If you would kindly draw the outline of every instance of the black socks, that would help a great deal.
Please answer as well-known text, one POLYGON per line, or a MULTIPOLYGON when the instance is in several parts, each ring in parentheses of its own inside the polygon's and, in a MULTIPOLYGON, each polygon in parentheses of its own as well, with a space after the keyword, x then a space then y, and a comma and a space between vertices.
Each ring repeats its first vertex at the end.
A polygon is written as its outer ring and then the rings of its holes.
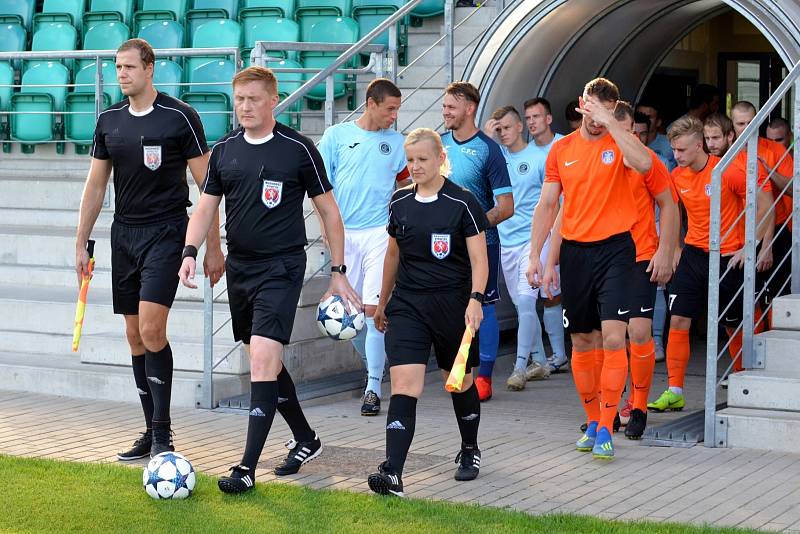
POLYGON ((148 382, 145 369, 146 365, 146 359, 144 354, 140 355, 132 355, 132 365, 135 382, 142 407, 146 423, 146 429, 152 429, 153 407, 153 399, 148 382))
POLYGON ((251 382, 251 401, 245 450, 241 464, 250 468, 251 477, 254 473, 273 421, 278 399, 278 381, 268 381, 266 382, 251 382))
POLYGON ((401 475, 408 452, 413 439, 415 427, 417 399, 406 395, 392 395, 390 401, 387 417, 386 436, 386 456, 391 468, 396 474, 401 475))
POLYGON ((301 408, 297 396, 295 386, 291 377, 284 366, 277 377, 277 409, 290 428, 296 441, 312 441, 316 435, 309 425, 301 408))
POLYGON ((463 444, 477 446, 477 440, 480 417, 480 402, 476 386, 473 383, 471 387, 462 393, 451 393, 454 410, 456 415, 457 421, 463 444))
POLYGON ((168 343, 165 347, 157 352, 146 351, 144 360, 147 380, 152 397, 153 411, 152 420, 163 423, 170 421, 170 405, 173 370, 173 359, 170 345, 168 343))

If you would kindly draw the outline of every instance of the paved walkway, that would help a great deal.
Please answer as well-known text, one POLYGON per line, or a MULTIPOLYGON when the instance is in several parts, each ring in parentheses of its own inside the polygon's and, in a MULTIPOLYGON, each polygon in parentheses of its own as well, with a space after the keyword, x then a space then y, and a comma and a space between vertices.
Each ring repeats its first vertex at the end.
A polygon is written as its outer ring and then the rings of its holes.
MULTIPOLYGON (((404 478, 407 495, 511 508, 531 513, 573 512, 611 519, 691 522, 800 532, 800 455, 738 449, 710 449, 700 446, 689 449, 645 447, 616 435, 617 458, 612 462, 601 462, 573 449, 581 416, 570 375, 561 373, 544 382, 529 383, 523 392, 513 393, 497 387, 493 400, 483 404, 480 440, 483 456, 481 474, 475 482, 461 483, 453 481, 454 459, 460 443, 450 401, 437 375, 430 374, 424 397, 419 403, 416 434, 404 478)), ((113 463, 115 452, 130 444, 142 425, 139 405, 33 395, 0 391, 0 454, 113 463), (19 436, 37 436, 28 442, 19 436)), ((342 394, 336 398, 307 403, 307 415, 326 446, 325 452, 296 475, 282 480, 318 488, 334 488, 368 492, 365 477, 383 458, 385 416, 370 418, 358 416, 359 400, 342 394)), ((183 409, 173 411, 176 446, 199 470, 220 475, 240 459, 248 419, 241 414, 183 409)), ((278 416, 263 455, 259 483, 277 481, 267 469, 287 453, 282 443, 291 437, 282 419, 278 416)), ((688 406, 702 407, 702 377, 687 377, 688 406)), ((658 364, 653 393, 663 391, 665 380, 663 364, 658 364)), ((508 358, 497 369, 497 381, 508 375, 508 358)), ((674 415, 650 415, 650 423, 663 422, 674 415)))

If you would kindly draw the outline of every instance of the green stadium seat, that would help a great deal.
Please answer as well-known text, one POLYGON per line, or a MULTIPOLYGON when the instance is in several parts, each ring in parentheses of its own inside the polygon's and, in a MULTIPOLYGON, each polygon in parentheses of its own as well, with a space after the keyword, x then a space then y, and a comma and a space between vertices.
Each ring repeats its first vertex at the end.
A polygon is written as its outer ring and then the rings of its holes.
POLYGON ((209 144, 213 144, 231 130, 231 109, 230 102, 227 95, 213 92, 189 92, 182 95, 182 100, 194 108, 198 113, 202 122, 206 138, 209 144))
POLYGON ((121 17, 122 22, 128 25, 131 23, 134 10, 134 0, 91 0, 89 11, 95 13, 107 12, 108 13, 113 12, 118 13, 121 17))
POLYGON ((210 22, 224 20, 228 20, 224 13, 224 10, 217 10, 215 11, 209 10, 207 11, 199 11, 187 16, 185 20, 185 25, 189 42, 193 42, 195 32, 196 32, 199 27, 210 22))
MULTIPOLYGON (((352 16, 358 23, 361 36, 365 36, 403 6, 404 2, 400 0, 353 0, 352 16)), ((388 47, 389 41, 389 32, 385 31, 370 43, 375 44, 383 45, 388 47)), ((398 41, 402 40, 401 25, 402 24, 398 23, 398 41)))
POLYGON ((23 73, 21 91, 11 96, 11 111, 16 112, 10 116, 10 130, 11 138, 23 142, 23 151, 29 153, 33 151, 33 147, 29 143, 51 140, 57 138, 57 132, 55 116, 52 112, 59 112, 63 111, 66 94, 66 86, 69 82, 69 71, 63 64, 56 62, 34 64, 23 73), (32 115, 25 112, 38 112, 32 115), (44 88, 40 85, 50 85, 44 88))
POLYGON ((82 26, 82 35, 84 39, 89 30, 95 26, 104 23, 115 22, 123 24, 122 17, 119 12, 88 12, 84 14, 82 26))
POLYGON ((293 18, 295 10, 295 0, 244 0, 239 12, 239 18, 242 23, 249 13, 257 13, 261 16, 276 16, 282 18, 293 18))
POLYGON ((36 13, 34 17, 32 26, 34 34, 44 26, 57 23, 69 25, 74 27, 75 26, 71 15, 67 13, 36 13))
POLYGON ((302 42, 317 42, 324 41, 315 35, 312 36, 311 31, 312 27, 316 24, 332 17, 349 17, 352 10, 352 5, 351 0, 299 0, 295 12, 295 18, 298 22, 300 26, 302 42))
POLYGON ((168 11, 172 13, 172 19, 181 23, 184 19, 187 7, 187 0, 142 0, 138 12, 168 11))
MULTIPOLYGON (((357 42, 359 35, 358 25, 353 19, 338 17, 322 21, 314 25, 312 32, 317 41, 329 43, 353 43, 357 42)), ((301 53, 301 62, 305 68, 323 69, 335 60, 341 53, 337 52, 323 52, 310 51, 301 53)), ((337 98, 346 95, 345 79, 346 75, 337 73, 334 77, 334 97, 337 98)), ((306 99, 320 101, 325 99, 325 84, 321 83, 307 92, 306 99)), ((307 73, 304 78, 307 80, 313 77, 314 73, 307 73)), ((351 63, 348 67, 354 67, 351 63)))
MULTIPOLYGON (((14 77, 15 73, 14 69, 9 62, 0 62, 0 112, 9 110, 10 102, 14 89, 11 85, 14 84, 14 77)), ((0 115, 0 139, 4 139, 8 137, 8 115, 0 115)))
POLYGON ((420 18, 427 18, 440 15, 444 12, 444 0, 424 0, 413 9, 410 15, 420 18))
POLYGON ((27 33, 24 27, 18 22, 7 22, 0 24, 0 50, 10 52, 24 51, 26 49, 27 37, 27 33))
POLYGON ((0 3, 0 14, 12 16, 18 20, 22 26, 26 28, 27 31, 31 31, 33 16, 34 16, 36 0, 3 0, 0 3))
POLYGON ((182 25, 174 21, 167 21, 165 20, 152 23, 140 29, 138 33, 138 37, 146 40, 154 48, 182 48, 184 45, 184 29, 182 25))
MULTIPOLYGON (((103 92, 112 104, 122 100, 122 94, 116 76, 116 67, 114 61, 110 60, 103 60, 101 64, 103 83, 103 92)), ((95 88, 96 64, 92 62, 78 71, 75 77, 75 83, 77 86, 75 92, 85 93, 89 92, 95 94, 95 88)))
MULTIPOLYGON (((76 153, 86 153, 93 142, 93 138, 96 121, 95 94, 76 92, 66 95, 65 106, 66 108, 64 134, 65 139, 76 144, 76 153)), ((107 108, 111 103, 108 95, 104 93, 102 108, 107 108)))
MULTIPOLYGON (((192 48, 211 48, 218 47, 239 48, 241 41, 241 27, 237 21, 226 19, 220 19, 207 22, 198 27, 193 36, 192 41, 192 48)), ((185 59, 184 64, 188 73, 191 73, 195 68, 212 60, 224 60, 229 58, 222 56, 211 56, 209 57, 189 57, 185 59)))
POLYGON ((198 85, 190 85, 188 92, 197 93, 222 93, 226 95, 229 101, 233 100, 231 81, 236 72, 236 68, 232 60, 213 60, 196 67, 189 73, 189 83, 198 85), (217 83, 217 85, 200 85, 199 84, 217 83))
MULTIPOLYGON (((67 23, 46 23, 42 22, 36 31, 33 36, 31 50, 39 52, 44 51, 71 51, 76 49, 78 34, 77 30, 71 25, 67 23)), ((47 60, 29 60, 24 63, 24 70, 35 64, 58 60, 61 54, 53 54, 53 57, 47 60)), ((70 59, 61 61, 71 70, 75 61, 70 59)))
MULTIPOLYGON (((299 25, 292 20, 282 18, 261 20, 249 27, 245 26, 245 31, 243 56, 249 67, 250 59, 250 52, 257 41, 273 41, 296 42, 300 42, 300 32, 299 25)), ((274 56, 292 59, 296 59, 298 55, 297 51, 275 50, 271 50, 274 56)))
POLYGON ((41 14, 34 15, 34 27, 36 26, 37 20, 41 15, 68 14, 71 19, 70 23, 79 31, 81 28, 82 20, 84 12, 84 0, 44 0, 43 8, 41 14))
MULTIPOLYGON (((102 22, 88 29, 84 37, 83 50, 103 50, 116 49, 125 41, 129 38, 129 29, 125 24, 118 22, 102 22)), ((78 61, 81 67, 93 62, 92 58, 78 61)))
POLYGON ((194 0, 192 7, 187 13, 188 14, 200 11, 217 11, 222 10, 225 14, 225 18, 236 19, 238 15, 239 4, 239 0, 194 0))
POLYGON ((179 98, 183 88, 177 84, 181 83, 183 70, 179 64, 169 60, 157 60, 154 67, 154 84, 157 90, 165 93, 175 98, 179 98))
POLYGON ((145 11, 138 11, 134 14, 132 31, 137 35, 141 30, 149 25, 157 22, 172 21, 176 21, 174 13, 169 10, 149 10, 145 11))

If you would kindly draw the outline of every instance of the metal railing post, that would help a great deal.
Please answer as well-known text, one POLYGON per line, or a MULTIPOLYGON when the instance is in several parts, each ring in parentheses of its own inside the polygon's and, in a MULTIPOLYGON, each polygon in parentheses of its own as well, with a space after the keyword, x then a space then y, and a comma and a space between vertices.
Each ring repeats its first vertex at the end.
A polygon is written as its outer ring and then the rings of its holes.
POLYGON ((754 329, 756 256, 757 200, 758 191, 757 176, 757 164, 758 132, 754 131, 748 140, 747 145, 745 225, 745 244, 744 283, 743 287, 742 348, 741 362, 744 368, 749 369, 753 367, 753 341, 754 329))
POLYGON ((447 66, 447 84, 454 82, 454 33, 453 29, 454 25, 454 14, 455 16, 453 0, 445 0, 444 13, 445 49, 445 62, 447 66))
POLYGON ((712 171, 710 219, 709 226, 709 274, 707 344, 705 403, 704 446, 709 447, 716 447, 716 391, 719 314, 719 288, 720 264, 720 224, 721 190, 721 170, 719 166, 712 171))
POLYGON ((325 80, 325 93, 324 114, 325 128, 332 126, 334 122, 334 77, 331 73, 325 80))
POLYGON ((792 238, 791 257, 791 293, 796 294, 800 294, 800 225, 800 191, 800 148, 798 145, 800 142, 800 78, 794 83, 794 138, 795 142, 794 147, 794 177, 792 187, 793 202, 792 219, 793 228, 795 229, 791 234, 792 238))
POLYGON ((398 39, 397 24, 390 26, 389 33, 389 42, 388 59, 386 69, 392 82, 396 83, 397 81, 398 50, 398 39))
POLYGON ((95 56, 96 71, 95 78, 95 120, 97 121, 101 112, 103 111, 103 84, 101 60, 99 56, 95 56))
POLYGON ((202 391, 200 395, 199 407, 207 409, 214 409, 213 402, 214 399, 213 392, 213 290, 210 284, 210 278, 204 276, 203 289, 204 331, 204 346, 203 369, 202 391))

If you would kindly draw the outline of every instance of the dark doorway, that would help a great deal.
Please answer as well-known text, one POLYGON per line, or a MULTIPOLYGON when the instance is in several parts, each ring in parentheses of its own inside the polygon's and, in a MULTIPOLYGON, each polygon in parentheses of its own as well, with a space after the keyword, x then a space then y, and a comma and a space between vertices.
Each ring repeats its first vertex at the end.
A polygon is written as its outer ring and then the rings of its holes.
POLYGON ((650 79, 644 91, 642 100, 652 102, 660 106, 660 113, 663 128, 670 124, 676 119, 685 114, 688 108, 688 102, 691 92, 691 88, 697 84, 699 73, 695 70, 667 68, 658 68, 650 79))

